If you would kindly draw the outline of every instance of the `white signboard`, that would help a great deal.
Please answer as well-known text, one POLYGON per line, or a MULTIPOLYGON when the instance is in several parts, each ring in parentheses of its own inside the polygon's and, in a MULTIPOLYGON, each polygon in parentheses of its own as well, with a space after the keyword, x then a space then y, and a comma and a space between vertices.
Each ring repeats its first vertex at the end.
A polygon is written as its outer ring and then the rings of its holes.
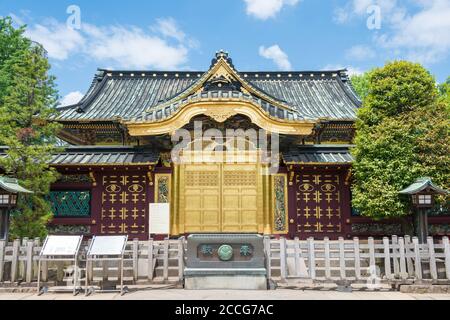
POLYGON ((127 239, 127 236, 94 236, 92 244, 90 249, 87 255, 122 255, 127 239))
POLYGON ((63 236, 49 235, 41 252, 41 255, 48 256, 56 255, 59 256, 73 256, 77 254, 83 236, 63 236))
POLYGON ((170 232, 170 203, 151 203, 149 213, 149 234, 159 234, 168 235, 170 232))

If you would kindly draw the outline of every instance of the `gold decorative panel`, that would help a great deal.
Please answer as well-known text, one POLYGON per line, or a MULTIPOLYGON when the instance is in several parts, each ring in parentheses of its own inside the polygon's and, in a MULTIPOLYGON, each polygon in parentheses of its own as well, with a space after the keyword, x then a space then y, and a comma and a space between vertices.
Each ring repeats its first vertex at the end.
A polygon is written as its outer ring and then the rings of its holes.
POLYGON ((297 190, 296 194, 297 212, 297 232, 311 235, 316 234, 324 235, 342 232, 342 212, 341 193, 342 177, 338 174, 305 174, 301 173, 296 175, 296 180, 297 190))
POLYGON ((257 164, 222 164, 202 164, 182 165, 180 172, 180 204, 181 222, 186 233, 207 232, 262 232, 263 224, 262 198, 260 194, 261 184, 261 177, 259 173, 257 164))
POLYGON ((273 208, 273 225, 274 233, 282 234, 288 232, 288 207, 287 184, 287 174, 277 174, 272 176, 273 208))
POLYGON ((171 174, 155 174, 155 202, 158 203, 170 203, 171 201, 171 174))
POLYGON ((114 175, 103 175, 102 180, 102 200, 100 222, 100 234, 128 234, 133 237, 140 237, 144 238, 146 236, 148 219, 147 214, 147 197, 146 193, 147 187, 147 177, 143 174, 131 174, 127 175, 119 174, 114 175))

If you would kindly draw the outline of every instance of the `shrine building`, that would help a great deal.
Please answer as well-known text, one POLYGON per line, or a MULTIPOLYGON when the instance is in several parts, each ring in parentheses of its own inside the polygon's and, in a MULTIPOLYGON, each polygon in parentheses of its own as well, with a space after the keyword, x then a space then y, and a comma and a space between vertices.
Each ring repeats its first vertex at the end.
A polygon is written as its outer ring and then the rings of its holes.
MULTIPOLYGON (((107 235, 128 234, 130 238, 149 239, 149 203, 170 203, 170 235, 174 237, 196 233, 254 233, 302 238, 347 237, 374 233, 372 221, 352 214, 350 185, 352 157, 349 150, 355 133, 356 111, 362 105, 345 70, 272 72, 268 71, 238 71, 227 53, 220 50, 215 56, 208 71, 117 71, 99 69, 84 97, 75 105, 59 107, 59 116, 48 121, 56 121, 63 125, 58 137, 71 145, 52 157, 51 165, 61 173, 49 196, 55 215, 50 227, 53 233, 82 233, 88 235, 107 235), (174 159, 174 148, 178 143, 180 130, 189 134, 190 142, 184 144, 179 158, 174 159), (229 130, 242 133, 233 138, 226 138, 229 130), (248 132, 257 132, 258 140, 253 139, 248 132), (224 138, 216 138, 220 132, 224 138)), ((391 233, 397 232, 391 223, 391 233)))

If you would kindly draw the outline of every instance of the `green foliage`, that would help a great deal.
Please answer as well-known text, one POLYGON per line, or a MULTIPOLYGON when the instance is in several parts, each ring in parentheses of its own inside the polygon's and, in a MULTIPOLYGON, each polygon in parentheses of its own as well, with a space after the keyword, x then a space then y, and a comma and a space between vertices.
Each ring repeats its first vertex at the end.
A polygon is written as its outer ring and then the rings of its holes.
POLYGON ((447 104, 447 108, 450 108, 450 76, 449 76, 446 81, 438 86, 439 96, 440 100, 447 104))
POLYGON ((369 89, 369 79, 370 71, 364 73, 360 75, 355 75, 351 77, 351 81, 354 88, 356 92, 362 101, 367 97, 369 89))
POLYGON ((364 108, 361 109, 358 116, 362 121, 368 125, 375 125, 384 119, 384 117, 389 117, 414 110, 419 107, 429 106, 435 101, 437 94, 434 79, 428 71, 419 64, 405 61, 395 61, 387 64, 382 68, 374 69, 369 75, 369 90, 368 94, 364 100, 364 108))
POLYGON ((48 165, 51 155, 55 150, 55 135, 59 128, 58 124, 45 122, 47 119, 55 115, 58 96, 55 86, 53 77, 48 75, 50 67, 42 47, 26 39, 23 34, 25 29, 14 29, 10 18, 0 19, 0 144, 9 146, 8 156, 0 161, 0 166, 8 175, 17 177, 23 186, 33 191, 33 195, 21 196, 15 213, 12 218, 10 231, 11 237, 41 237, 46 235, 46 225, 52 217, 50 204, 43 198, 49 192, 50 184, 56 180, 57 174, 54 169, 50 169, 48 165))
POLYGON ((373 218, 398 217, 410 214, 409 200, 401 197, 398 192, 421 176, 430 176, 436 184, 448 189, 450 180, 449 145, 449 112, 444 103, 438 101, 434 81, 427 71, 418 65, 403 61, 388 63, 385 67, 374 70, 369 77, 368 94, 363 107, 358 111, 357 132, 355 139, 355 148, 351 151, 355 158, 354 164, 353 204, 362 214, 373 218))

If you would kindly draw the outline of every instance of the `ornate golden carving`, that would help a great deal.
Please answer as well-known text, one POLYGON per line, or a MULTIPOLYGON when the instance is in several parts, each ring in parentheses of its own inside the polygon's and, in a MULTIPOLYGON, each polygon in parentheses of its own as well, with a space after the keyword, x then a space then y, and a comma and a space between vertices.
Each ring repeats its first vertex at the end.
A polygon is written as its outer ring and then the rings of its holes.
POLYGON ((233 81, 234 80, 240 82, 242 88, 248 93, 261 98, 265 100, 271 104, 287 110, 292 110, 291 107, 279 101, 259 90, 255 88, 236 72, 232 66, 231 67, 224 57, 219 57, 218 60, 211 69, 202 76, 190 89, 185 91, 179 95, 159 106, 162 107, 172 104, 176 101, 180 101, 197 92, 201 92, 202 89, 206 82, 210 80, 222 77, 229 81, 233 81))
POLYGON ((237 114, 237 111, 233 110, 228 110, 220 108, 216 108, 218 109, 211 109, 206 111, 205 114, 213 119, 218 122, 221 123, 225 122, 227 119, 237 114))
POLYGON ((171 201, 171 174, 155 174, 155 200, 153 200, 157 203, 170 203, 171 201))
POLYGON ((239 114, 249 117, 253 123, 269 132, 273 132, 290 135, 300 135, 307 136, 312 134, 315 122, 311 120, 296 121, 284 120, 272 117, 262 109, 259 105, 252 101, 239 99, 232 99, 224 100, 216 98, 206 98, 203 100, 187 101, 185 106, 181 107, 179 111, 174 114, 170 117, 161 121, 152 122, 138 121, 128 121, 124 122, 128 129, 130 136, 138 136, 157 135, 171 133, 189 123, 192 118, 198 115, 209 114, 216 116, 219 120, 230 117, 230 115, 239 114))
POLYGON ((288 207, 287 174, 276 174, 271 177, 272 179, 272 191, 273 225, 273 234, 284 234, 288 232, 288 207))

